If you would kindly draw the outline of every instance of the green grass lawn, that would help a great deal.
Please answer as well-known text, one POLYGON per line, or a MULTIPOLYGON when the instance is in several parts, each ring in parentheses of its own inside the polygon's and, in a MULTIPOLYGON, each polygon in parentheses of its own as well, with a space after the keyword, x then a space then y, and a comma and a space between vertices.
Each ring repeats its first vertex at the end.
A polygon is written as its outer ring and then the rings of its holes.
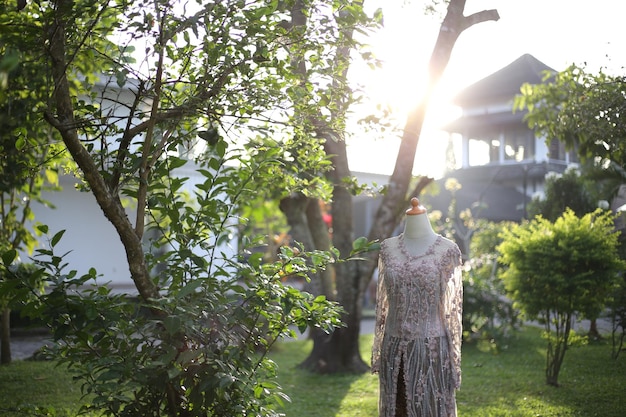
MULTIPOLYGON (((566 355, 560 377, 561 386, 557 388, 545 385, 545 343, 540 337, 540 329, 524 328, 497 353, 478 345, 463 345, 463 385, 457 396, 459 417, 530 417, 540 416, 621 417, 626 415, 626 353, 616 360, 610 358, 610 345, 606 342, 571 348, 566 355)), ((306 357, 311 347, 310 341, 284 342, 272 352, 271 357, 279 365, 279 383, 292 400, 281 410, 289 417, 340 417, 377 416, 378 380, 376 375, 348 375, 320 376, 296 369, 296 365, 306 357)), ((0 367, 0 416, 24 416, 29 414, 7 412, 19 404, 30 404, 55 410, 54 416, 73 416, 81 404, 79 388, 66 371, 49 362, 17 362, 9 366, 0 367)), ((363 335, 361 341, 363 357, 369 359, 372 335, 363 335)))
POLYGON ((66 368, 56 366, 55 362, 43 361, 15 361, 7 366, 0 366, 0 416, 5 417, 45 416, 62 417, 75 416, 83 403, 81 398, 80 387, 72 378, 66 368))
MULTIPOLYGON (((524 328, 497 353, 478 345, 463 345, 463 378, 462 389, 456 394, 459 417, 531 417, 540 416, 621 417, 626 416, 626 355, 621 356, 617 361, 610 358, 610 344, 606 342, 571 348, 566 354, 559 380, 562 385, 557 388, 546 385, 544 372, 546 344, 540 337, 540 330, 535 328, 524 328)), ((293 342, 281 345, 273 357, 280 367, 279 376, 280 384, 293 401, 283 408, 287 416, 330 417, 377 416, 378 380, 376 375, 341 375, 332 377, 315 375, 293 368, 306 357, 311 347, 310 342, 293 342)), ((369 359, 372 335, 364 335, 361 340, 363 357, 369 359)))

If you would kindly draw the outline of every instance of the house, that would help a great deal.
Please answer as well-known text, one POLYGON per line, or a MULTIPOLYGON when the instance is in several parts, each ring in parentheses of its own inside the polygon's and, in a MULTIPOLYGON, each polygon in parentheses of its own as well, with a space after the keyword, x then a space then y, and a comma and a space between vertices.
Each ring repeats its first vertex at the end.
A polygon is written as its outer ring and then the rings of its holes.
POLYGON ((545 82, 546 73, 555 73, 553 69, 529 54, 525 54, 500 70, 469 86, 456 96, 454 104, 461 108, 461 116, 444 127, 461 150, 457 156, 458 168, 437 181, 440 192, 436 195, 424 196, 423 203, 433 209, 447 213, 452 197, 451 191, 445 189, 445 182, 454 177, 462 186, 455 194, 458 212, 470 208, 475 217, 496 221, 510 220, 519 221, 527 217, 527 205, 534 194, 542 192, 545 176, 548 172, 562 173, 572 163, 578 162, 575 153, 566 151, 561 143, 555 140, 548 145, 545 138, 536 136, 523 119, 526 112, 513 111, 513 100, 520 92, 520 88, 524 83, 535 84, 545 82))
MULTIPOLYGON (((78 180, 72 175, 59 175, 59 184, 63 190, 44 192, 41 198, 55 208, 33 201, 31 208, 36 223, 48 226, 50 236, 40 238, 40 247, 47 248, 46 241, 59 231, 64 231, 63 237, 54 248, 55 256, 63 255, 67 268, 64 273, 75 270, 79 276, 86 273, 93 267, 99 276, 99 284, 107 284, 117 293, 138 294, 131 277, 125 251, 119 236, 114 227, 104 215, 93 194, 88 191, 81 191, 78 180)), ((84 98, 90 100, 100 108, 103 114, 109 115, 123 125, 128 117, 130 105, 136 99, 133 90, 137 88, 137 83, 129 79, 123 87, 118 86, 116 80, 109 76, 102 76, 96 84, 94 98, 84 98)), ((181 190, 193 195, 194 186, 205 181, 204 176, 197 172, 198 167, 190 159, 187 164, 176 169, 173 174, 180 178, 189 178, 181 190)), ((234 236, 224 243, 219 243, 217 252, 229 258, 237 255, 237 240, 234 236)), ((134 200, 122 196, 128 218, 134 223, 136 214, 133 209, 134 200)), ((194 151, 190 148, 178 148, 177 156, 184 158, 194 151)), ((21 252, 20 257, 21 262, 29 262, 36 254, 21 252)), ((140 103, 141 108, 148 110, 151 103, 140 103)), ((222 266, 217 258, 213 263, 214 267, 222 266)), ((198 250, 198 256, 206 253, 198 250)), ((36 224, 30 224, 33 229, 36 224)), ((108 140, 114 141, 115 137, 108 140)))

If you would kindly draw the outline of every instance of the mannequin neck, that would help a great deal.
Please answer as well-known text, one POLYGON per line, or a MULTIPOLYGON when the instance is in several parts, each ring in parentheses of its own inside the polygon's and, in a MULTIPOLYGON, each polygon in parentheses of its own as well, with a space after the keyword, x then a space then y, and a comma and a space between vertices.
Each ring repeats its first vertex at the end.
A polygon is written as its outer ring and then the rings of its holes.
POLYGON ((407 239, 414 239, 431 238, 436 235, 434 231, 431 226, 428 216, 424 213, 425 214, 411 215, 407 215, 405 221, 404 237, 407 239))

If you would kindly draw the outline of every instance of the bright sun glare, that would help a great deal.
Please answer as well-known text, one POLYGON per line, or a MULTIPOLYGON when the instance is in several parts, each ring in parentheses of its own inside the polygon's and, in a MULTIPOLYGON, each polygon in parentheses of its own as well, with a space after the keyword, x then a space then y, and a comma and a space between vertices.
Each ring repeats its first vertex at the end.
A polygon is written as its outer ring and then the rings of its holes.
MULTIPOLYGON (((466 3, 465 16, 481 10, 496 8, 500 16, 500 21, 480 23, 463 32, 455 44, 451 60, 439 86, 438 100, 430 104, 425 126, 420 137, 413 174, 424 174, 437 177, 443 174, 448 135, 437 129, 458 116, 458 110, 449 104, 454 95, 473 83, 504 67, 524 54, 529 53, 559 72, 572 64, 582 65, 590 71, 596 71, 601 67, 623 75, 626 64, 626 30, 622 22, 626 3, 613 0, 596 0, 592 2, 565 0, 471 0, 466 3)), ((352 73, 362 81, 370 98, 369 106, 388 105, 394 113, 399 128, 403 127, 408 111, 416 104, 423 87, 427 65, 443 16, 424 15, 424 1, 415 0, 409 1, 370 0, 364 4, 372 10, 383 6, 385 27, 368 41, 385 66, 382 70, 371 72, 356 70, 352 73)), ((352 170, 388 174, 393 171, 399 140, 397 134, 386 133, 384 138, 376 140, 366 133, 357 135, 349 143, 350 166, 352 170)))
MULTIPOLYGON (((377 107, 386 108, 392 115, 397 132, 385 131, 381 137, 365 133, 349 141, 350 168, 354 171, 362 171, 383 174, 391 174, 397 155, 401 134, 409 112, 414 108, 424 93, 427 80, 427 64, 438 30, 438 19, 432 16, 423 18, 418 25, 407 25, 406 12, 418 16, 418 7, 385 7, 385 28, 371 37, 368 41, 377 57, 383 62, 383 67, 374 71, 356 68, 352 73, 365 87, 368 98, 367 104, 363 106, 363 113, 375 112, 377 107), (416 39, 420 42, 409 42, 416 39)), ((414 170, 414 174, 440 177, 445 167, 445 152, 448 142, 448 135, 438 129, 457 115, 453 107, 448 104, 449 92, 438 89, 429 109, 418 147, 414 170)))

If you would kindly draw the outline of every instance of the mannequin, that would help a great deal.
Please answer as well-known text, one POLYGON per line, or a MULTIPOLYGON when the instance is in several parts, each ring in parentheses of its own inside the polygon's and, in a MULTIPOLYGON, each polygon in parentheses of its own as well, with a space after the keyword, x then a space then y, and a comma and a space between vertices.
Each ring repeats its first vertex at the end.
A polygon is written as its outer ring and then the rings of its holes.
POLYGON ((403 232, 404 244, 408 251, 413 255, 418 255, 424 253, 431 244, 436 240, 438 236, 432 228, 425 208, 421 206, 418 199, 414 197, 411 200, 411 208, 406 211, 405 227, 403 232))
POLYGON ((410 209, 406 211, 406 221, 404 231, 401 235, 382 241, 379 261, 378 290, 374 344, 372 350, 372 373, 378 373, 380 386, 379 417, 456 417, 455 390, 461 386, 460 363, 462 295, 461 266, 460 250, 455 243, 435 233, 430 224, 426 211, 417 198, 412 198, 410 209))

